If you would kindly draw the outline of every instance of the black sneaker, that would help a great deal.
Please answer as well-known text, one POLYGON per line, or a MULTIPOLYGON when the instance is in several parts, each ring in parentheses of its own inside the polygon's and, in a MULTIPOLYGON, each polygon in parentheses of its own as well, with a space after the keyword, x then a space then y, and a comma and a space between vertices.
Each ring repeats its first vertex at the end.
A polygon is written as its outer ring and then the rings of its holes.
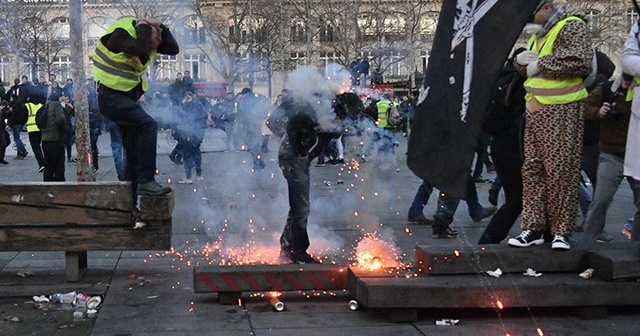
POLYGON ((5 160, 0 160, 0 164, 6 165, 10 163, 9 162, 5 160))
POLYGON ((138 185, 138 194, 148 196, 161 196, 170 193, 172 190, 172 188, 161 185, 155 181, 149 181, 151 182, 142 183, 138 185))
POLYGON ((456 238, 458 234, 458 231, 452 228, 448 227, 445 228, 447 229, 441 230, 433 230, 432 233, 432 237, 436 239, 447 238, 456 238))
POLYGON ((323 162, 319 161, 315 164, 315 167, 324 167, 326 164, 322 161, 323 162))
POLYGON ((514 238, 510 238, 508 241, 508 245, 518 247, 528 247, 532 245, 539 245, 544 243, 544 237, 543 232, 539 231, 528 230, 524 230, 521 234, 514 238))
POLYGON ((449 226, 449 222, 442 218, 435 217, 432 226, 432 237, 437 239, 442 238, 455 238, 458 234, 457 230, 453 229, 449 226))
POLYGON ((567 238, 563 236, 559 235, 555 235, 551 247, 554 250, 569 250, 570 248, 570 244, 567 238))

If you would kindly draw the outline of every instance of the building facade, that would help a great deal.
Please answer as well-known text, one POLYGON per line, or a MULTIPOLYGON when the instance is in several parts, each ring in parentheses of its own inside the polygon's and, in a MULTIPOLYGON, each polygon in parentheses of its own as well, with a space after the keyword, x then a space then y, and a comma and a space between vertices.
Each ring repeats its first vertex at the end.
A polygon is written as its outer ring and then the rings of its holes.
MULTIPOLYGON (((155 17, 166 23, 180 43, 181 53, 176 56, 160 55, 148 75, 155 81, 169 82, 180 72, 188 70, 196 81, 225 82, 233 89, 251 86, 257 92, 269 95, 280 91, 289 72, 299 65, 315 65, 329 77, 339 68, 328 65, 334 63, 347 68, 356 57, 370 60, 370 69, 380 68, 386 82, 409 88, 420 84, 436 29, 441 0, 167 0, 83 0, 85 72, 88 78, 93 74, 91 56, 99 38, 111 23, 124 16, 155 17)), ((5 0, 0 2, 1 30, 0 75, 5 84, 24 74, 31 78, 47 78, 52 72, 61 80, 69 77, 71 66, 69 44, 68 0, 5 0)), ((582 7, 588 15, 594 45, 615 59, 632 24, 637 22, 638 16, 625 0, 585 1, 572 1, 582 7)))

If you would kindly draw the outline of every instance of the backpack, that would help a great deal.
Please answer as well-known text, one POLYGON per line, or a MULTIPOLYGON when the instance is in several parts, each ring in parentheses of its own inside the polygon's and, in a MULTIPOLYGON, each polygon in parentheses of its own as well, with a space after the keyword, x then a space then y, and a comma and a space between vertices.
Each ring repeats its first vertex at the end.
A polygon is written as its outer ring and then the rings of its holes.
POLYGON ((511 106, 510 97, 515 85, 521 85, 521 81, 514 70, 501 75, 496 82, 494 91, 489 105, 487 109, 486 119, 484 121, 482 125, 482 132, 492 137, 502 135, 505 129, 507 120, 511 119, 511 106))
POLYGON ((396 105, 395 104, 391 104, 388 111, 388 118, 387 120, 389 125, 394 126, 399 125, 401 122, 402 118, 400 114, 396 105))
POLYGON ((48 104, 46 104, 40 108, 36 113, 35 118, 35 122, 37 126, 40 130, 42 130, 47 127, 47 123, 48 115, 47 111, 48 107, 48 104))

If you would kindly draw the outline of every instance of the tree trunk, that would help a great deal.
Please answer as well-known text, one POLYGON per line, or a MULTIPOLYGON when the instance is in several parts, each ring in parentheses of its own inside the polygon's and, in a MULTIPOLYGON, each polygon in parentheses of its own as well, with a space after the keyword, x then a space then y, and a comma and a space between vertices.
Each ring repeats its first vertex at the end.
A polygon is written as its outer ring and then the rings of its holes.
POLYGON ((71 64, 72 62, 71 76, 74 82, 74 103, 76 122, 77 171, 77 181, 95 181, 95 175, 92 168, 92 160, 97 158, 91 158, 89 115, 88 97, 84 69, 84 58, 82 18, 82 5, 81 0, 70 0, 69 5, 70 42, 71 46, 71 64))

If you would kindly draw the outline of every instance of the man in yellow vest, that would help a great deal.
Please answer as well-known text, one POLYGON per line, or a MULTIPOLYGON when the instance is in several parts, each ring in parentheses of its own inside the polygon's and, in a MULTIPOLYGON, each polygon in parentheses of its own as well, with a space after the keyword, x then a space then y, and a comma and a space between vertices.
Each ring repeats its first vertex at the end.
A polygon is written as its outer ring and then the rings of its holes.
POLYGON ((524 152, 524 161, 522 169, 523 187, 523 207, 521 221, 522 234, 509 240, 507 244, 518 247, 525 247, 544 243, 544 233, 548 231, 553 235, 551 248, 555 250, 570 250, 568 238, 575 224, 577 204, 583 125, 583 100, 588 95, 581 79, 591 72, 593 53, 588 40, 588 32, 584 17, 566 4, 564 0, 542 0, 533 15, 533 23, 538 25, 538 31, 529 39, 528 50, 519 54, 514 65, 519 72, 528 75, 524 85, 527 92, 524 152))
POLYGON ((376 124, 379 129, 377 133, 377 137, 380 142, 378 149, 378 154, 383 156, 383 160, 387 160, 392 161, 386 163, 390 163, 394 160, 395 152, 395 148, 398 142, 395 134, 396 132, 396 127, 400 121, 400 116, 398 110, 398 104, 392 100, 391 95, 386 92, 376 104, 377 117, 376 124))
POLYGON ((42 144, 42 136, 40 130, 36 124, 35 117, 37 112, 43 105, 44 97, 34 91, 28 95, 25 107, 27 109, 28 117, 26 125, 30 144, 38 165, 38 172, 43 172, 45 168, 45 162, 41 144, 42 144))
POLYGON ((111 25, 100 39, 93 55, 95 80, 98 85, 98 102, 101 113, 107 118, 117 124, 121 132, 126 155, 125 180, 131 181, 133 186, 134 204, 138 194, 156 196, 170 193, 172 188, 158 184, 155 180, 157 136, 157 123, 137 102, 148 88, 148 82, 145 71, 154 60, 156 53, 174 55, 179 54, 179 47, 168 28, 158 20, 150 19, 122 18, 111 25))

